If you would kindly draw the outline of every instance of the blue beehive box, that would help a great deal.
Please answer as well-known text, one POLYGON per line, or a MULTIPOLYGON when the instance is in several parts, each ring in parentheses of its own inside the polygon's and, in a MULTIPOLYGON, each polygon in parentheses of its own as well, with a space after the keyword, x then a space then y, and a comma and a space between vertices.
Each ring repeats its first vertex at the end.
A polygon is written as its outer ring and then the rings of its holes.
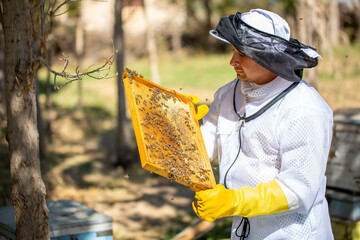
MULTIPOLYGON (((73 239, 84 240, 112 240, 112 218, 71 200, 62 200, 60 201, 47 202, 47 206, 49 210, 50 226, 50 240, 69 240, 73 239)), ((16 240, 15 229, 15 222, 13 208, 12 206, 7 206, 5 207, 0 207, 0 240, 2 235, 6 239, 16 240)))

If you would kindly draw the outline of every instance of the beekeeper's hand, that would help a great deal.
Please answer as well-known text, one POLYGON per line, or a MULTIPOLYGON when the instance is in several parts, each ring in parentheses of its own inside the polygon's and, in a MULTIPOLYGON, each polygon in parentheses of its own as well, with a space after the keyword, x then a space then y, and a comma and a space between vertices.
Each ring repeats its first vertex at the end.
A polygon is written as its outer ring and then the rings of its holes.
POLYGON ((260 215, 265 215, 282 212, 288 210, 289 210, 288 203, 284 193, 275 179, 269 182, 260 184, 256 187, 243 187, 236 190, 232 189, 226 189, 223 185, 219 184, 212 189, 196 192, 195 197, 197 201, 192 203, 194 212, 203 220, 210 221, 214 221, 219 218, 223 217, 239 215, 244 217, 248 217, 260 215))
MULTIPOLYGON (((200 105, 195 108, 196 113, 196 117, 198 121, 199 120, 203 118, 207 113, 209 111, 209 107, 207 105, 203 104, 201 105, 200 105)), ((182 92, 182 95, 188 98, 192 99, 193 104, 195 105, 200 103, 200 99, 197 96, 184 94, 182 92)))

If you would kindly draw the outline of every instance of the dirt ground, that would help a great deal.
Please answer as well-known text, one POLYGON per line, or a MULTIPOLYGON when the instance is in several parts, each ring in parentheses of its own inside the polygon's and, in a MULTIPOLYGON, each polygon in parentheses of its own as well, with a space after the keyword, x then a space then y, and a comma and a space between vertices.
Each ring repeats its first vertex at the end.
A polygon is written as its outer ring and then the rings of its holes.
MULTIPOLYGON (((136 178, 137 173, 133 177, 131 173, 129 179, 124 181, 122 187, 112 188, 107 188, 91 187, 83 189, 79 189, 75 187, 57 187, 53 193, 51 200, 69 199, 73 200, 109 216, 113 218, 113 231, 114 239, 164 239, 166 235, 166 229, 171 227, 175 229, 177 228, 176 224, 179 220, 183 222, 191 222, 192 218, 189 215, 191 201, 193 194, 190 190, 177 186, 161 179, 156 178, 147 180, 143 183, 132 182, 130 178, 136 178)), ((119 177, 124 177, 120 172, 119 177)))

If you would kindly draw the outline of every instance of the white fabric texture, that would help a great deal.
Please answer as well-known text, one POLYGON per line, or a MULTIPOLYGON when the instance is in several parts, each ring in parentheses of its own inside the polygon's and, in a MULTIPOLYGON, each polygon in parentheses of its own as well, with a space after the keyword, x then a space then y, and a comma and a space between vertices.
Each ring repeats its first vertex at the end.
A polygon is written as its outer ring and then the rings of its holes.
MULTIPOLYGON (((332 134, 332 111, 316 91, 303 80, 281 100, 257 118, 248 122, 239 121, 233 107, 233 101, 234 89, 237 79, 217 90, 208 114, 203 119, 202 133, 210 159, 219 158, 219 183, 225 185, 225 175, 227 188, 236 189, 246 186, 254 187, 261 183, 277 180, 286 195, 291 210, 282 213, 263 216, 257 216, 249 218, 251 230, 248 239, 304 239, 329 240, 333 239, 325 194, 326 180, 325 173, 327 160, 332 134), (241 134, 241 151, 236 159, 240 144, 239 133, 241 134)), ((236 103, 238 114, 250 116, 289 86, 291 82, 278 77, 266 85, 258 85, 240 82, 236 90, 236 103)), ((232 239, 237 239, 235 232, 241 220, 241 216, 235 216, 233 220, 232 233, 232 239)))
POLYGON ((285 195, 288 203, 288 206, 290 210, 294 210, 301 206, 301 203, 299 199, 295 193, 289 188, 284 185, 280 180, 274 180, 278 183, 285 195))
POLYGON ((282 38, 286 40, 290 40, 290 28, 287 22, 282 18, 278 15, 272 12, 266 10, 260 9, 253 9, 246 13, 243 13, 241 19, 246 23, 256 29, 282 38))

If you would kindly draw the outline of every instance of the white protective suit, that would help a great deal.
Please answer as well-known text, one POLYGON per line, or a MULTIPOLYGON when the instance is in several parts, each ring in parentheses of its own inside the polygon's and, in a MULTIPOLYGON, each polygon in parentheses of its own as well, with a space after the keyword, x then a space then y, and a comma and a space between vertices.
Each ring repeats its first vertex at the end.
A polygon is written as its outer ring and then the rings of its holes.
MULTIPOLYGON (((284 192, 291 210, 281 213, 263 216, 256 216, 248 218, 250 225, 250 233, 247 239, 300 239, 329 240, 333 239, 328 210, 328 205, 325 198, 326 180, 325 171, 332 135, 332 128, 333 122, 331 109, 314 89, 303 80, 283 98, 255 119, 247 122, 240 120, 233 107, 234 91, 237 79, 218 89, 215 96, 209 112, 203 119, 202 133, 210 160, 219 158, 220 183, 231 189, 235 189, 246 186, 254 187, 261 183, 268 182, 275 179, 279 184, 284 192)), ((251 116, 272 99, 293 83, 277 76, 272 82, 262 85, 238 82, 235 93, 235 105, 239 115, 251 116)), ((239 226, 242 216, 233 216, 232 239, 238 239, 234 231, 242 231, 239 226)))

